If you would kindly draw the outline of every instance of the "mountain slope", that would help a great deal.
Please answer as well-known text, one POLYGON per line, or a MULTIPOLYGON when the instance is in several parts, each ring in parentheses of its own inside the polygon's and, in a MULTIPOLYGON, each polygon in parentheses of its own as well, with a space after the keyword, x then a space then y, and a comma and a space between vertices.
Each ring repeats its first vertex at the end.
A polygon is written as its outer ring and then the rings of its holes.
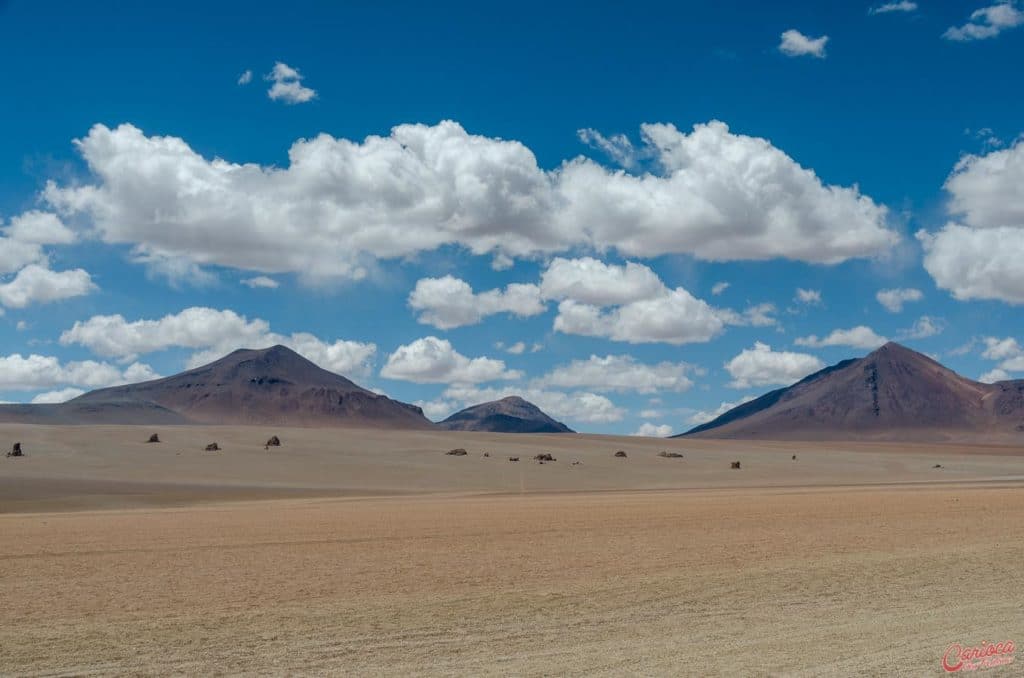
POLYGON ((503 432, 510 433, 572 433, 571 429, 550 417, 533 404, 517 396, 511 396, 499 400, 475 405, 456 413, 439 423, 438 426, 450 430, 503 432))
POLYGON ((360 387, 346 378, 323 369, 286 347, 275 346, 260 350, 240 349, 212 363, 169 377, 141 383, 96 390, 60 405, 58 412, 77 419, 91 411, 106 413, 107 421, 119 411, 124 415, 119 423, 163 423, 172 414, 190 422, 214 424, 270 424, 304 426, 361 426, 432 429, 433 424, 424 417, 420 408, 393 400, 360 387))
POLYGON ((928 357, 895 343, 889 343, 863 358, 845 361, 814 374, 789 387, 770 392, 682 435, 713 438, 930 440, 954 438, 970 439, 1019 436, 1024 427, 1024 380, 985 384, 962 377, 928 357))

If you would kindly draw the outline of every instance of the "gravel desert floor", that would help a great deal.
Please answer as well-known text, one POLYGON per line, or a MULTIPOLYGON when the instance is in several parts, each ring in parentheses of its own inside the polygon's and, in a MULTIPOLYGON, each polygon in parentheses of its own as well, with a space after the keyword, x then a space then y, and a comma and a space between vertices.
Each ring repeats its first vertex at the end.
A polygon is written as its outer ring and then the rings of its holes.
MULTIPOLYGON (((28 456, 0 463, 0 673, 7 675, 328 674, 369 675, 942 675, 941 659, 948 646, 1023 639, 1024 458, 1013 448, 851 446, 565 437, 281 430, 283 448, 264 451, 262 429, 161 429, 165 442, 146 446, 144 431, 127 427, 5 427, 1 435, 21 440, 28 456), (558 461, 541 465, 529 460, 533 450, 552 452, 558 461), (215 438, 225 449, 220 454, 196 451, 215 438), (684 453, 682 460, 657 457, 661 449, 684 453), (465 458, 443 454, 456 445, 468 449, 465 458)), ((984 673, 1017 676, 1020 662, 984 673)))

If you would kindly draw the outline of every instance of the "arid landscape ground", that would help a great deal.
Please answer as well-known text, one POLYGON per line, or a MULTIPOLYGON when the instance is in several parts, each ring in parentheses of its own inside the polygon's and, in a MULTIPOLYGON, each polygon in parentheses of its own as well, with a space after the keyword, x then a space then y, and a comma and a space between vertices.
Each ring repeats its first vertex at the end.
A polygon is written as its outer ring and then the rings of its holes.
POLYGON ((948 644, 1024 638, 1024 596, 1019 589, 1024 550, 1024 450, 1008 447, 671 440, 585 436, 237 427, 163 427, 157 445, 144 442, 154 429, 137 427, 44 427, 4 425, 2 438, 21 441, 27 456, 0 463, 0 673, 22 675, 142 674, 557 675, 940 675, 940 659, 948 644), (550 451, 557 461, 539 465, 531 456, 550 451), (271 433, 281 436, 281 448, 262 446, 271 433), (682 460, 658 457, 662 450, 683 453, 682 460), (463 458, 444 454, 456 446, 468 450, 463 458), (223 451, 202 452, 215 439, 223 451))

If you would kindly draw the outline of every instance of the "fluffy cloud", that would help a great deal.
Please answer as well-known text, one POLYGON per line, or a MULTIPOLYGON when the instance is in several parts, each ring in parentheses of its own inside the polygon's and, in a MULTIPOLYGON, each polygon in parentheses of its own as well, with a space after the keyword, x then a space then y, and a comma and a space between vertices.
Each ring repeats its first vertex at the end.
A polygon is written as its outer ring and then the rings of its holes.
POLYGON ((621 305, 662 295, 668 290, 655 272, 646 266, 632 262, 621 265, 608 264, 590 257, 573 259, 555 258, 542 274, 540 288, 542 296, 546 299, 564 300, 568 299, 593 306, 604 306, 621 305))
POLYGON ((1003 31, 1024 24, 1024 14, 1013 0, 1001 2, 973 11, 969 20, 965 25, 951 27, 942 35, 945 39, 955 41, 968 41, 988 39, 996 36, 1003 31))
POLYGON ((240 282, 244 285, 254 289, 256 288, 275 289, 279 287, 278 281, 267 276, 255 276, 255 277, 244 279, 240 282))
POLYGON ((875 333, 871 328, 862 325, 847 329, 835 329, 828 336, 819 339, 816 335, 795 339, 795 345, 817 348, 829 346, 846 346, 864 349, 874 349, 886 343, 888 339, 875 333))
POLYGON ((253 77, 253 73, 251 69, 248 69, 241 73, 237 81, 237 85, 247 85, 252 81, 253 77))
POLYGON ((1001 368, 996 368, 983 374, 979 377, 978 381, 990 384, 1011 379, 1011 375, 1001 368))
POLYGON ((753 400, 754 396, 747 395, 734 402, 722 402, 715 410, 709 411, 700 411, 696 412, 689 417, 688 423, 694 426, 706 423, 715 419, 723 414, 739 405, 753 400))
POLYGON ((694 371, 694 367, 686 363, 663 362, 651 365, 637 362, 632 356, 624 355, 600 357, 592 354, 587 360, 576 360, 566 365, 557 367, 537 381, 539 385, 563 388, 588 388, 599 391, 635 391, 641 393, 652 393, 660 391, 686 392, 694 384, 686 375, 694 371))
POLYGON ((853 187, 830 186, 764 139, 735 134, 721 121, 698 125, 688 134, 666 124, 642 125, 643 144, 662 173, 637 175, 608 169, 586 158, 570 160, 551 172, 540 169, 532 151, 519 142, 468 134, 458 123, 447 121, 434 125, 400 124, 387 136, 370 136, 360 143, 323 134, 294 142, 285 168, 203 158, 179 137, 148 136, 128 123, 112 129, 99 124, 74 143, 92 172, 93 181, 67 187, 49 182, 43 196, 61 215, 86 215, 102 241, 132 245, 135 260, 150 263, 181 260, 197 265, 216 265, 267 273, 295 272, 308 279, 361 277, 374 260, 404 257, 455 243, 478 255, 533 256, 584 247, 638 257, 684 252, 705 260, 764 260, 778 257, 824 263, 878 255, 900 240, 887 226, 887 210, 853 187))
POLYGON ((388 358, 380 373, 382 377, 420 383, 472 384, 497 380, 517 379, 522 376, 521 372, 506 369, 504 361, 485 357, 468 358, 455 350, 449 341, 432 336, 428 336, 398 347, 388 358))
POLYGON ((38 211, 29 211, 11 219, 10 223, 5 230, 8 237, 20 242, 42 245, 51 244, 70 244, 76 240, 76 236, 60 219, 57 215, 51 213, 38 211))
POLYGON ((544 298, 561 300, 553 328, 561 333, 603 337, 631 343, 649 343, 662 342, 676 344, 708 341, 721 332, 725 324, 770 324, 775 321, 767 316, 775 309, 770 305, 755 307, 742 314, 727 310, 716 310, 683 288, 669 289, 649 267, 632 262, 621 265, 608 264, 589 257, 577 259, 556 258, 542 275, 540 290, 544 298))
MULTIPOLYGON (((280 100, 288 104, 296 104, 309 102, 316 97, 316 91, 301 84, 303 76, 295 69, 281 62, 277 62, 272 70, 264 79, 274 82, 267 92, 268 97, 272 100, 280 100)), ((245 84, 240 77, 239 84, 245 84)))
POLYGON ((778 321, 773 315, 777 311, 772 303, 763 303, 748 307, 742 312, 738 312, 728 309, 716 309, 716 313, 726 325, 763 327, 776 325, 778 321))
POLYGON ((456 401, 464 406, 491 401, 514 395, 522 397, 536 405, 552 417, 573 422, 594 423, 608 423, 620 421, 625 415, 625 410, 617 406, 605 396, 589 392, 564 392, 533 388, 519 388, 512 386, 497 388, 481 388, 464 385, 455 385, 445 390, 443 398, 456 401))
POLYGON ((984 340, 985 348, 982 353, 983 358, 994 360, 1003 360, 1016 357, 1024 354, 1024 351, 1016 339, 1009 337, 1001 339, 994 337, 986 337, 984 340))
POLYGON ((68 387, 59 390, 49 391, 38 394, 31 399, 31 404, 51 404, 62 403, 77 397, 85 393, 84 390, 72 387, 68 387))
POLYGON ((730 283, 725 281, 721 281, 714 284, 711 290, 712 295, 717 296, 723 293, 730 287, 730 283))
POLYGON ((643 422, 636 432, 631 434, 632 436, 665 438, 671 435, 673 431, 672 425, 658 425, 648 422, 643 422))
POLYGON ((64 345, 79 344, 102 356, 124 359, 173 347, 200 349, 188 359, 190 367, 207 363, 241 347, 262 348, 278 344, 287 346, 324 368, 342 374, 367 375, 377 348, 374 344, 343 340, 327 343, 308 333, 294 333, 288 336, 271 332, 268 322, 258 318, 251 321, 231 310, 220 310, 204 307, 190 307, 176 314, 170 314, 155 320, 128 321, 121 315, 99 315, 75 323, 72 328, 62 333, 60 343, 64 345))
POLYGON ((136 363, 123 370, 108 363, 89 360, 68 362, 63 365, 57 357, 32 354, 26 357, 18 353, 0 357, 0 390, 27 391, 52 388, 57 386, 68 385, 89 388, 97 388, 157 378, 157 374, 147 365, 136 363))
POLYGON ((923 298, 923 294, 920 290, 912 288, 897 288, 893 289, 884 289, 877 292, 876 297, 877 301, 891 313, 898 313, 902 311, 905 303, 919 301, 923 298))
POLYGON ((408 300, 409 306, 419 312, 418 322, 444 329, 448 329, 477 323, 487 316, 499 313, 509 313, 518 317, 526 317, 541 314, 547 309, 541 300, 540 289, 534 284, 510 284, 503 290, 492 290, 476 294, 468 283, 452 276, 447 275, 441 278, 425 278, 418 281, 408 300))
POLYGON ((36 264, 30 264, 20 270, 10 282, 0 284, 0 304, 12 308, 23 308, 32 304, 49 303, 88 294, 96 289, 89 273, 82 269, 62 271, 54 271, 36 264))
POLYGON ((697 342, 706 342, 721 333, 725 323, 707 303, 694 297, 682 287, 657 297, 638 301, 606 311, 598 307, 569 300, 560 303, 554 325, 556 331, 568 334, 601 337, 632 343, 654 343, 661 342, 678 345, 697 342))
POLYGON ((899 1, 890 2, 874 7, 869 10, 869 14, 875 15, 880 14, 898 12, 912 12, 916 11, 918 7, 917 3, 910 0, 897 0, 899 1))
POLYGON ((1024 371, 1024 348, 1013 338, 1008 337, 1000 339, 995 337, 987 337, 983 339, 985 347, 982 353, 983 358, 1001 361, 998 367, 982 375, 978 380, 986 383, 991 383, 1011 379, 1010 372, 1017 372, 1024 371))
POLYGON ((899 336, 900 339, 921 339, 926 338, 940 334, 944 330, 945 324, 941 319, 935 318, 928 316, 921 316, 911 327, 902 331, 899 336))
POLYGON ((950 195, 949 211, 962 219, 963 223, 951 222, 937 232, 931 233, 921 230, 916 234, 925 251, 924 265, 939 287, 948 290, 958 299, 996 299, 1015 304, 1024 303, 1024 201, 1019 188, 1024 182, 1024 141, 1019 141, 1011 147, 980 156, 970 155, 959 161, 944 186, 950 195))
POLYGON ((638 154, 631 141, 623 134, 614 135, 610 137, 606 137, 599 132, 591 128, 577 130, 578 138, 584 143, 603 152, 617 164, 628 169, 636 166, 638 154))
POLYGON ((818 305, 822 303, 822 299, 820 290, 797 288, 796 290, 795 301, 803 304, 812 305, 818 305))
POLYGON ((824 36, 816 38, 811 38, 794 29, 788 29, 781 34, 781 39, 778 50, 787 56, 794 57, 807 55, 821 58, 825 58, 825 47, 830 37, 824 36))
POLYGON ((729 385, 734 388, 748 388, 754 386, 789 385, 824 367, 824 363, 814 356, 795 352, 773 351, 769 345, 757 341, 753 348, 744 350, 725 364, 725 368, 734 379, 729 385))

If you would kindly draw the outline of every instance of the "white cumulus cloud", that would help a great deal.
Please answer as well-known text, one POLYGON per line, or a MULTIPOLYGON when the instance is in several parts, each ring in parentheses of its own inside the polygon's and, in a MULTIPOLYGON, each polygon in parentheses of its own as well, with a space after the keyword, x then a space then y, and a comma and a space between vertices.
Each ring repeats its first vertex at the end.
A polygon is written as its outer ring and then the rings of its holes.
POLYGON ((971 14, 968 22, 961 26, 955 26, 948 28, 943 35, 944 39, 961 42, 988 39, 994 37, 1005 30, 1019 26, 1024 23, 1024 14, 1015 1, 1011 0, 1006 2, 1001 2, 976 10, 971 14))
POLYGON ((88 294, 96 289, 89 273, 82 269, 77 269, 62 271, 54 271, 36 264, 31 264, 21 269, 9 282, 0 283, 0 304, 12 308, 22 308, 34 304, 45 304, 88 294))
POLYGON ((812 38, 794 29, 788 29, 781 34, 781 40, 778 47, 779 51, 788 56, 793 57, 809 55, 818 58, 825 58, 825 47, 830 37, 824 36, 812 38))
MULTIPOLYGON (((271 72, 264 77, 273 83, 267 93, 268 97, 272 100, 280 100, 288 104, 297 104, 309 102, 317 96, 316 91, 302 84, 303 77, 298 70, 278 61, 271 72)), ((239 84, 245 84, 240 77, 239 84)))
POLYGON ((269 323, 259 318, 251 320, 231 310, 218 310, 206 307, 190 307, 176 314, 169 314, 161 318, 129 321, 120 315, 98 315, 76 323, 59 337, 62 345, 76 344, 85 346, 98 355, 129 360, 139 355, 176 347, 197 349, 188 362, 189 366, 197 366, 219 358, 238 348, 264 348, 279 344, 287 346, 325 369, 346 375, 365 375, 369 373, 376 350, 376 344, 342 340, 326 342, 311 334, 301 332, 283 335, 270 331, 269 323))
POLYGON ((949 209, 952 216, 961 218, 962 222, 952 221, 936 232, 930 233, 922 229, 916 234, 925 251, 924 266, 940 288, 949 290, 956 299, 995 299, 1014 304, 1024 303, 1024 196, 1019 186, 1024 185, 1024 140, 1019 140, 1012 147, 982 155, 969 155, 959 161, 944 186, 950 195, 949 209))
POLYGON ((497 289, 475 294, 469 283, 449 275, 439 278, 421 278, 409 296, 408 303, 411 308, 419 312, 417 319, 420 323, 432 325, 441 329, 447 329, 479 323, 486 316, 501 313, 508 313, 518 317, 534 316, 544 312, 547 308, 541 299, 540 290, 536 285, 515 283, 509 285, 503 290, 497 289))
POLYGON ((907 13, 916 11, 918 7, 917 3, 910 0, 897 0, 897 1, 885 3, 869 9, 869 14, 873 15, 898 12, 907 13))
POLYGON ((77 397, 85 393, 85 391, 81 389, 73 387, 44 392, 38 394, 31 399, 31 404, 51 404, 62 403, 77 397))
POLYGON ((53 388, 59 386, 71 386, 89 388, 97 388, 152 379, 158 376, 148 365, 136 363, 123 370, 108 363, 90 360, 62 363, 57 357, 34 354, 26 356, 17 353, 0 357, 0 390, 27 391, 53 388))
POLYGON ((360 142, 323 135, 294 142, 282 167, 204 158, 178 136, 148 136, 129 123, 112 128, 97 124, 75 144, 92 174, 91 180, 66 187, 50 181, 42 196, 62 216, 82 215, 103 242, 131 245, 134 259, 154 267, 175 261, 174 267, 216 265, 268 274, 291 272, 308 279, 363 277, 374 260, 406 257, 447 245, 459 245, 477 255, 537 256, 587 248, 643 258, 680 252, 711 261, 789 259, 828 264, 887 252, 900 238, 887 224, 888 210, 854 188, 829 185, 765 139, 732 133, 726 124, 713 120, 686 133, 669 124, 646 124, 641 127, 643 145, 655 161, 660 173, 630 174, 578 157, 548 172, 540 168, 532 151, 520 142, 469 134, 457 122, 445 121, 435 125, 410 124, 395 126, 387 136, 371 136, 360 142))
POLYGON ((244 285, 254 289, 258 288, 271 289, 275 289, 279 287, 279 282, 276 280, 267 276, 257 276, 245 279, 240 282, 244 285))
POLYGON ((634 391, 640 393, 652 393, 662 391, 682 392, 692 387, 693 382, 687 375, 694 372, 694 366, 682 362, 674 363, 667 361, 655 364, 645 364, 628 355, 609 355, 603 357, 592 355, 586 360, 575 360, 566 365, 558 366, 537 381, 539 385, 561 388, 587 388, 599 391, 634 391))
POLYGON ((449 341, 432 336, 428 336, 398 347, 388 358, 380 373, 382 377, 419 383, 474 384, 487 381, 517 379, 522 376, 521 372, 507 369, 504 361, 485 357, 469 358, 457 352, 449 341))
POLYGON ((836 329, 822 339, 815 335, 795 339, 795 345, 818 348, 829 346, 846 346, 863 349, 874 349, 886 343, 889 339, 879 335, 869 327, 862 325, 847 329, 836 329))
POLYGON ((877 301, 891 313, 898 313, 902 311, 905 303, 919 301, 923 298, 923 294, 920 290, 912 288, 897 288, 893 289, 884 289, 877 292, 876 297, 877 301))
POLYGON ((734 379, 729 385, 734 388, 749 388, 754 386, 789 385, 823 368, 825 364, 817 357, 807 354, 783 351, 773 351, 769 345, 761 342, 756 342, 752 348, 744 350, 725 364, 725 368, 734 379))
POLYGON ((673 429, 671 425, 666 424, 660 425, 656 425, 650 422, 643 422, 639 428, 631 436, 648 437, 653 437, 664 438, 672 435, 673 429))

